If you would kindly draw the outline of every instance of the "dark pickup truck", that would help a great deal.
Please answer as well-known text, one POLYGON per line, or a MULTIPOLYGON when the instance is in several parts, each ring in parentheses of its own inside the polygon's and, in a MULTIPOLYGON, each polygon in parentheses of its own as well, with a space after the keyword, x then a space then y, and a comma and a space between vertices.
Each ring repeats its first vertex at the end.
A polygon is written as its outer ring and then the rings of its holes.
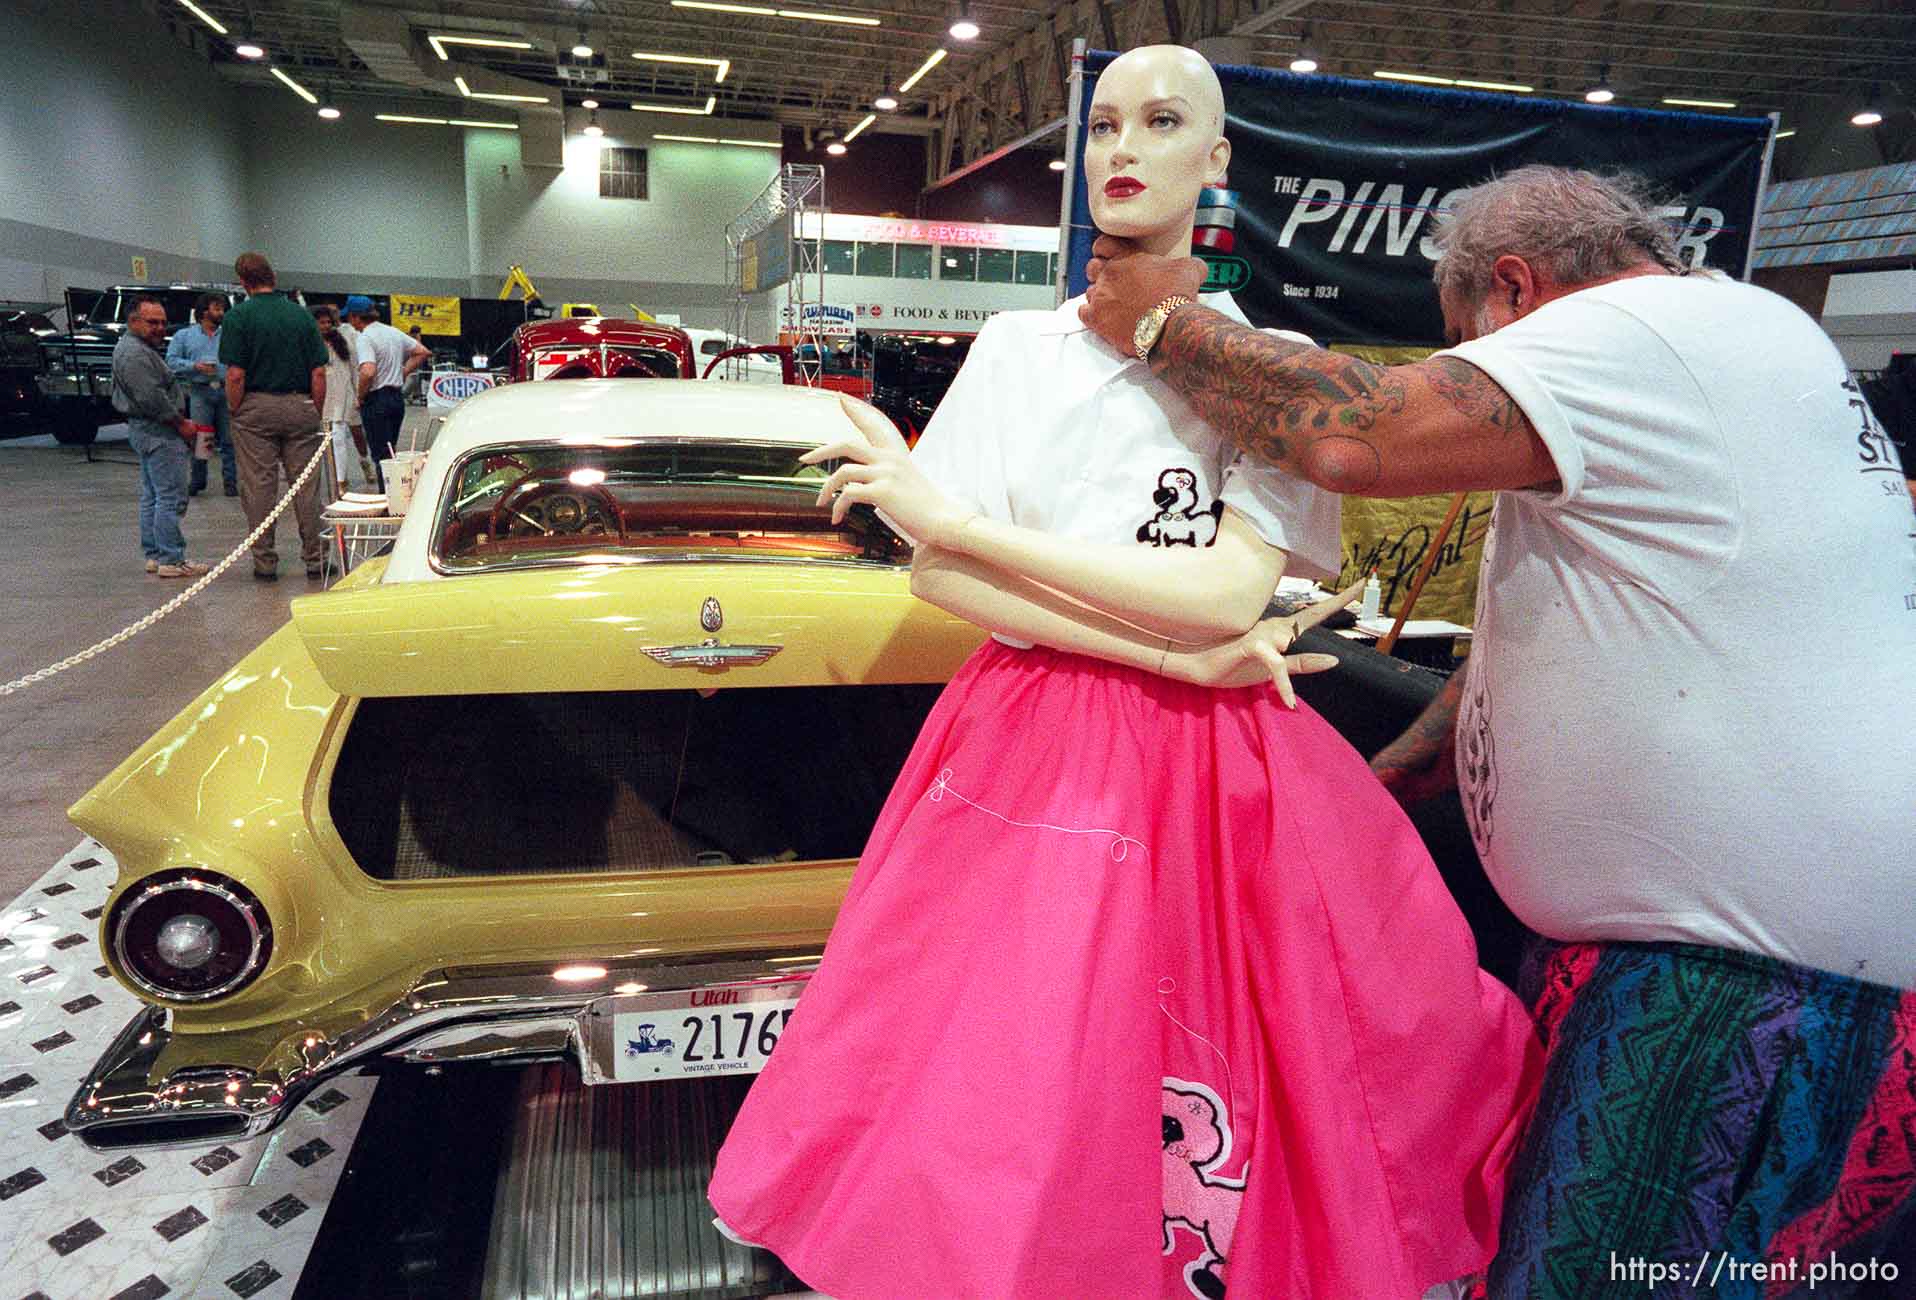
POLYGON ((42 411, 59 443, 74 445, 91 445, 100 426, 118 419, 110 403, 112 350, 124 333, 132 302, 139 296, 154 296, 166 306, 168 337, 191 321, 194 304, 203 292, 221 292, 236 300, 242 296, 235 286, 173 284, 165 285, 116 285, 104 291, 69 288, 66 293, 67 331, 41 337, 38 382, 42 411))

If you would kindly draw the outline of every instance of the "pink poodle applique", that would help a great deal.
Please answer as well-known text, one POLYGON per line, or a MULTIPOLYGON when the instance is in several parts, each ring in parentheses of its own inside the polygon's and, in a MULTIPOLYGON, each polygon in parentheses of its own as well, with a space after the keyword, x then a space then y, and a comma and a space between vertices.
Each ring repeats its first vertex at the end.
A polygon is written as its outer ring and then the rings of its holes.
POLYGON ((1162 1081, 1163 1206, 1164 1255, 1170 1256, 1178 1247, 1177 1233, 1194 1235, 1202 1251, 1183 1269, 1190 1293, 1202 1300, 1218 1300, 1226 1294, 1221 1272, 1229 1251, 1243 1197, 1244 1177, 1226 1178, 1214 1174, 1230 1157, 1233 1140, 1226 1108, 1214 1091, 1202 1084, 1167 1077, 1162 1081))

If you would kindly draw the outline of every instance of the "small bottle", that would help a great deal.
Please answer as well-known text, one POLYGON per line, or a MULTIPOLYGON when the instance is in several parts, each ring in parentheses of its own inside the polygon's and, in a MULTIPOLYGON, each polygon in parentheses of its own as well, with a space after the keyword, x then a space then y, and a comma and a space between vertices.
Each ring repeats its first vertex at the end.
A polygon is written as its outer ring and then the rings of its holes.
POLYGON ((1358 617, 1360 621, 1370 621, 1378 618, 1380 612, 1381 588, 1377 575, 1377 571, 1374 567, 1364 585, 1361 596, 1358 617))

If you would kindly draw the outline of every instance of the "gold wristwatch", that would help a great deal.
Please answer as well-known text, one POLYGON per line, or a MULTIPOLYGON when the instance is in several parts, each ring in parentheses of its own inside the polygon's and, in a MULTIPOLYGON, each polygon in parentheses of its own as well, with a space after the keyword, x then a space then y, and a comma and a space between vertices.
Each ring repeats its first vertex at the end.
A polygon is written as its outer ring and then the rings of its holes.
POLYGON ((1175 294, 1165 298, 1147 311, 1139 320, 1135 327, 1132 340, 1137 359, 1148 363, 1150 352, 1157 343, 1170 315, 1180 307, 1191 304, 1194 300, 1188 296, 1175 294))

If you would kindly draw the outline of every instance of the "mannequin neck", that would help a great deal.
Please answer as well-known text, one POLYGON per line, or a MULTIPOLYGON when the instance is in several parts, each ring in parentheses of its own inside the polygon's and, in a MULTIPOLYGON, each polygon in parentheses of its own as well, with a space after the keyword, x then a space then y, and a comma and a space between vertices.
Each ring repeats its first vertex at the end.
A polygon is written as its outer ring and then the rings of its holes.
POLYGON ((1140 236, 1135 241, 1143 252, 1169 257, 1186 257, 1191 255, 1195 218, 1194 212, 1191 217, 1174 227, 1148 235, 1140 236))

